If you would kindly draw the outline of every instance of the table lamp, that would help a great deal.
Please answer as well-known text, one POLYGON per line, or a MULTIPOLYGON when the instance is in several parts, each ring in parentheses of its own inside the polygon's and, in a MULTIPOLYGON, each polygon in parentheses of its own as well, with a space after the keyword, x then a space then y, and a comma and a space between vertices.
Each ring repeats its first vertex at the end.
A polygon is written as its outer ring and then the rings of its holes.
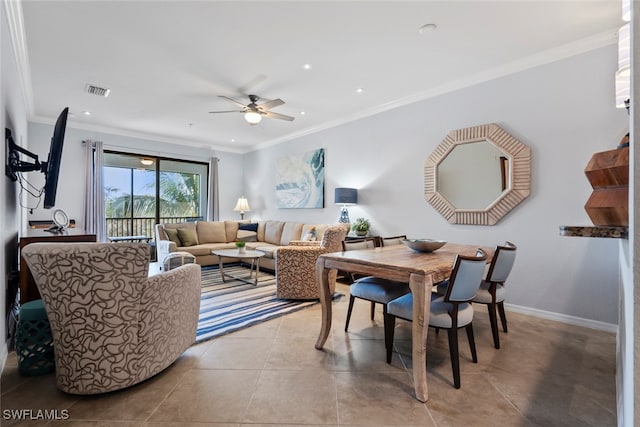
POLYGON ((357 189, 349 188, 335 188, 334 199, 335 204, 342 204, 341 215, 340 213, 339 223, 350 223, 347 205, 353 205, 357 204, 357 189))
POLYGON ((247 199, 243 196, 238 199, 236 206, 232 209, 235 211, 240 211, 241 219, 242 220, 243 220, 244 214, 245 212, 250 211, 250 210, 247 199))

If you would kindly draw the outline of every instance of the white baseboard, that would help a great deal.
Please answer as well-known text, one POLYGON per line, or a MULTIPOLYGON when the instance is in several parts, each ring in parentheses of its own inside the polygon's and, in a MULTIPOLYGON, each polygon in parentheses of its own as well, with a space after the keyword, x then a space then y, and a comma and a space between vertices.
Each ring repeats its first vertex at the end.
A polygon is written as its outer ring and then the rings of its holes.
POLYGON ((577 317, 563 314, 546 311, 533 308, 514 305, 505 303, 505 310, 547 319, 569 324, 612 333, 618 333, 618 325, 594 320, 577 317))

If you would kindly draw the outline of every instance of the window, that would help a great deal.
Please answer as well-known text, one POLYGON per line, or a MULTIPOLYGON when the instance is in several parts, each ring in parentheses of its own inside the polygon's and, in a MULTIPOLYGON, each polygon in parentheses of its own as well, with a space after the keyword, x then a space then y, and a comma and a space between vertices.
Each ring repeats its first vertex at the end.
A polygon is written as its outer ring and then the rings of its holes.
POLYGON ((105 209, 107 236, 111 237, 134 236, 145 236, 154 239, 154 225, 158 223, 171 223, 197 220, 206 217, 208 164, 149 156, 111 152, 104 152, 104 181, 105 209))

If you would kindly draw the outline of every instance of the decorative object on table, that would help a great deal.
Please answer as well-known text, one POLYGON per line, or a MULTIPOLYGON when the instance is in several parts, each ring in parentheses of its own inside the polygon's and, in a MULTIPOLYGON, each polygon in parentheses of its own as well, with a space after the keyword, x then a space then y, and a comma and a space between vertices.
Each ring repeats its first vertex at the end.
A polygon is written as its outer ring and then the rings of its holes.
POLYGON ((584 172, 593 189, 592 193, 585 205, 585 209, 593 224, 599 226, 629 226, 628 197, 629 171, 629 146, 593 154, 584 172))
POLYGON ((530 194, 531 156, 530 148, 518 140, 495 123, 451 131, 425 161, 424 169, 425 199, 446 219, 452 224, 494 225, 530 194), (457 203, 451 202, 455 198, 457 203))
POLYGON ((48 231, 53 232, 61 232, 69 226, 69 219, 65 211, 61 209, 57 208, 52 210, 52 220, 54 224, 46 230, 48 231))
POLYGON ((443 240, 423 239, 402 239, 402 243, 414 250, 420 252, 432 252, 444 246, 447 242, 443 240))
POLYGON ((298 209, 301 208, 324 208, 324 149, 319 149, 301 154, 283 157, 278 160, 276 166, 276 199, 278 208, 298 209))
POLYGON ((356 219, 356 221, 351 227, 352 230, 355 231, 358 236, 366 236, 369 231, 371 226, 370 221, 365 218, 361 217, 356 219))
POLYGON ((235 246, 237 247, 238 251, 238 253, 242 254, 246 252, 246 242, 241 240, 239 240, 235 242, 235 246))
POLYGON ((338 223, 350 223, 347 205, 356 205, 358 201, 357 189, 351 188, 335 188, 334 195, 334 203, 342 205, 341 212, 338 223))
POLYGON ((232 209, 235 211, 239 211, 241 216, 241 220, 245 219, 244 218, 244 213, 250 211, 250 206, 249 208, 248 200, 243 196, 237 200, 236 206, 232 209))

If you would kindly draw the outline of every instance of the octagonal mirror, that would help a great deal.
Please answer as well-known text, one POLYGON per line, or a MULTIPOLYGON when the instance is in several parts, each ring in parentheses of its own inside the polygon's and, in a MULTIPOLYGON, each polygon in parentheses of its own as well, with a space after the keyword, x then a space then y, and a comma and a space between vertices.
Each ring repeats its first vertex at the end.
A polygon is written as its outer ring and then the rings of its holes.
POLYGON ((530 149, 496 124, 490 124, 451 131, 425 162, 425 199, 451 223, 493 225, 530 194, 530 149))

